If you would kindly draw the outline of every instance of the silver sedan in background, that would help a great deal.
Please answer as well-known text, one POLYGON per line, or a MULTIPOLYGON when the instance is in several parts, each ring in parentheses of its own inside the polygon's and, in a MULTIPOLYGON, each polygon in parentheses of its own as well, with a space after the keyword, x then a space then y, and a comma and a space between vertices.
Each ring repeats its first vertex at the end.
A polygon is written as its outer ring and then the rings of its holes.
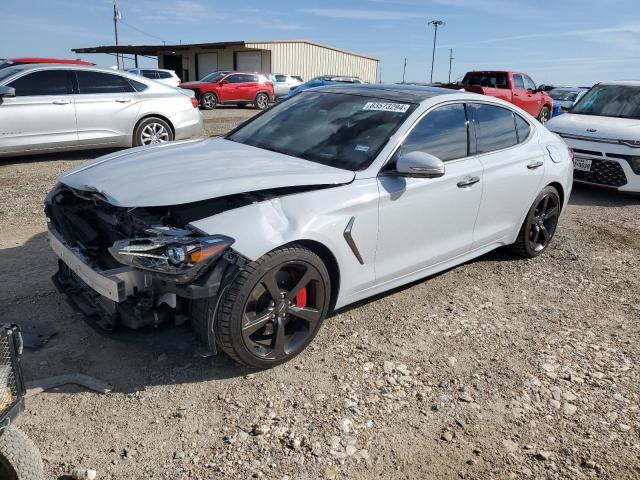
POLYGON ((192 92, 176 89, 139 76, 107 69, 69 65, 38 64, 14 66, 0 70, 0 157, 16 156, 65 150, 141 146, 188 138, 202 133, 203 120, 192 92))

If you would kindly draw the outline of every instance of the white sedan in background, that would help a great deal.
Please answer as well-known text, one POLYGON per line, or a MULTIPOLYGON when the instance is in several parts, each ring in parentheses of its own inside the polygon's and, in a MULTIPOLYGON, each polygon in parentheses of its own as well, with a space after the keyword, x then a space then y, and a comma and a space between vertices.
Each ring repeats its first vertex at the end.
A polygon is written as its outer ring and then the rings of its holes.
POLYGON ((547 124, 547 128, 561 136, 575 152, 575 181, 630 192, 640 192, 640 81, 616 81, 599 83, 593 87, 575 104, 570 112, 551 119, 547 124))
POLYGON ((178 87, 182 82, 174 70, 154 68, 134 68, 125 70, 130 73, 154 80, 169 86, 178 87))
POLYGON ((140 146, 188 138, 202 133, 203 120, 192 92, 176 89, 142 77, 109 69, 61 64, 35 64, 8 67, 0 70, 0 157, 24 155, 69 150, 140 146))
POLYGON ((573 165, 569 148, 527 113, 507 102, 485 96, 427 87, 357 85, 305 90, 240 125, 227 136, 123 152, 103 157, 62 176, 45 201, 52 247, 61 260, 55 279, 58 288, 83 305, 85 314, 92 302, 100 325, 110 330, 122 326, 133 328, 189 320, 196 335, 212 350, 218 346, 238 362, 263 369, 290 360, 312 341, 328 312, 442 271, 507 244, 524 257, 537 257, 548 248, 571 192, 573 165))

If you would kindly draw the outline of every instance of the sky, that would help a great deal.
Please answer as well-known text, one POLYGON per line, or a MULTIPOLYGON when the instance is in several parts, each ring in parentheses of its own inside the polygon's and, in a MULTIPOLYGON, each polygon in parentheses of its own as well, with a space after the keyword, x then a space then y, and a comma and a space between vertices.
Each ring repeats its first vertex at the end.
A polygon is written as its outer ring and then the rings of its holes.
MULTIPOLYGON (((452 81, 472 69, 501 69, 527 72, 537 83, 588 86, 601 80, 640 79, 640 0, 528 0, 324 0, 318 3, 304 0, 120 0, 121 19, 119 30, 120 44, 192 43, 245 40, 305 39, 380 58, 380 76, 384 83, 401 82, 406 57, 406 81, 429 81, 434 31, 428 20, 443 20, 446 25, 439 27, 433 81, 448 81, 450 49, 453 49, 452 81)), ((112 0, 3 0, 0 21, 0 57, 32 56, 79 57, 69 49, 114 44, 112 0)), ((115 58, 107 55, 84 55, 80 57, 104 66, 115 65, 115 58)), ((145 60, 147 66, 156 65, 154 60, 145 60)))

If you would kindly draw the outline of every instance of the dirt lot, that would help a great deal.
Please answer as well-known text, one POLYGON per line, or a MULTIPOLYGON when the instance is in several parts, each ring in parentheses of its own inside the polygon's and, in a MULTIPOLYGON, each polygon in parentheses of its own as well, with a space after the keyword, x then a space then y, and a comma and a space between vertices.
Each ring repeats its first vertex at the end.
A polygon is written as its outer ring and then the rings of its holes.
MULTIPOLYGON (((640 478, 640 274, 640 197, 577 187, 549 252, 529 262, 499 251, 432 278, 336 313, 325 325, 311 347, 289 364, 265 372, 249 372, 222 356, 206 358, 185 327, 108 338, 92 329, 53 288, 50 279, 57 263, 46 242, 41 201, 60 173, 99 153, 85 152, 0 162, 0 321, 54 327, 59 333, 42 349, 26 352, 23 363, 28 381, 78 371, 112 384, 112 394, 97 394, 72 385, 31 397, 19 424, 41 449, 48 478, 62 478, 77 466, 96 468, 100 479, 189 479, 234 478, 302 479, 335 478, 640 478)), ((221 133, 256 111, 233 108, 206 113, 208 134, 221 133)))

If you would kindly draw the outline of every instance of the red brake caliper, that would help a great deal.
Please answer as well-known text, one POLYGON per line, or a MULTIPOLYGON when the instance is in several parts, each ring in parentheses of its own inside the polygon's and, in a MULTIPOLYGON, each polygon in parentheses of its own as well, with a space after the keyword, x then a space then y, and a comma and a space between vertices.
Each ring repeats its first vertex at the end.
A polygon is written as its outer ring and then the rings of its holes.
POLYGON ((296 296, 295 299, 295 305, 299 307, 306 307, 307 303, 307 291, 306 287, 303 287, 296 296))

